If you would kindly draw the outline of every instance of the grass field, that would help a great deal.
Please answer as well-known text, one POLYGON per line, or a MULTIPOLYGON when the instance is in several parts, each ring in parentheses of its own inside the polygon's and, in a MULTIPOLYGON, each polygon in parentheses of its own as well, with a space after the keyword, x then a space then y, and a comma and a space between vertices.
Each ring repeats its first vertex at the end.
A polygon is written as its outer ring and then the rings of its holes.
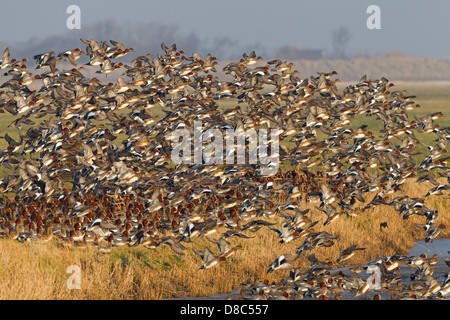
MULTIPOLYGON (((234 238, 230 239, 231 245, 241 244, 244 248, 228 260, 211 269, 198 270, 203 261, 190 250, 193 246, 201 250, 207 246, 211 248, 211 243, 203 238, 194 238, 192 242, 185 244, 188 249, 185 255, 179 256, 163 245, 155 249, 116 247, 109 253, 100 253, 96 247, 77 248, 55 240, 48 243, 32 242, 23 244, 12 240, 0 240, 0 276, 2 280, 0 287, 0 299, 161 299, 186 296, 205 296, 237 290, 244 284, 267 280, 278 283, 290 272, 281 270, 266 275, 268 265, 281 254, 294 252, 302 241, 296 240, 286 244, 280 244, 278 235, 268 229, 264 228, 256 232, 256 238, 241 240, 234 238), (72 274, 67 272, 69 267, 74 265, 80 268, 81 289, 69 289, 66 284, 72 274)), ((295 263, 295 267, 307 267, 309 263, 307 257, 313 253, 322 261, 337 259, 341 250, 354 244, 367 248, 345 263, 354 264, 364 263, 381 255, 407 254, 416 239, 423 239, 426 233, 413 224, 425 222, 420 217, 414 216, 405 221, 392 207, 382 206, 362 213, 355 217, 343 216, 328 226, 322 226, 326 216, 308 204, 301 204, 302 209, 311 208, 311 219, 320 221, 314 231, 326 231, 339 236, 339 240, 332 248, 319 248, 304 254, 295 263), (379 223, 388 221, 388 228, 380 230, 379 223)), ((449 200, 431 196, 427 204, 439 210, 440 214, 437 223, 450 224, 449 200)), ((415 184, 414 181, 408 181, 402 194, 413 196, 422 196, 428 186, 415 184)), ((281 226, 282 218, 277 218, 271 222, 277 222, 276 228, 281 226)), ((442 232, 442 237, 450 237, 450 231, 442 232)))

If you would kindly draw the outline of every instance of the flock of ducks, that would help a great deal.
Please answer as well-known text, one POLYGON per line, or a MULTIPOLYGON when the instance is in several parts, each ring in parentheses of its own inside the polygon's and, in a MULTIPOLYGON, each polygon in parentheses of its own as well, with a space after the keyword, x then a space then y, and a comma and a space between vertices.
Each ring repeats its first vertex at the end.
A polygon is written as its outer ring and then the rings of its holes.
MULTIPOLYGON (((440 112, 410 119, 407 112, 420 107, 405 91, 395 90, 387 79, 371 80, 366 77, 338 92, 334 71, 300 79, 292 64, 282 60, 263 61, 254 52, 223 67, 225 81, 217 77, 218 59, 210 54, 203 57, 196 53, 189 56, 175 46, 162 45, 162 53, 154 57, 148 54, 134 58, 129 64, 116 61, 135 50, 115 41, 103 42, 81 39, 87 49, 78 48, 58 53, 52 51, 36 55, 34 70, 27 64, 27 59, 11 59, 9 48, 4 51, 0 67, 3 71, 0 89, 0 112, 15 116, 9 127, 19 128, 20 134, 15 140, 7 131, 4 136, 8 146, 0 151, 0 163, 9 170, 1 181, 0 233, 3 238, 16 239, 21 242, 59 240, 78 246, 96 245, 101 252, 110 252, 114 246, 143 246, 157 250, 160 245, 168 246, 177 254, 184 255, 189 246, 198 256, 200 269, 212 268, 242 249, 242 245, 232 246, 229 239, 236 237, 244 240, 254 237, 262 227, 278 234, 282 243, 298 241, 297 252, 280 255, 268 268, 269 273, 283 268, 291 270, 282 291, 267 283, 249 284, 243 292, 243 298, 268 298, 281 291, 280 298, 301 297, 326 298, 328 293, 345 289, 360 295, 370 289, 363 280, 338 272, 332 275, 329 262, 321 262, 310 255, 311 269, 304 273, 291 265, 295 260, 316 248, 333 246, 339 239, 336 235, 314 229, 319 221, 311 221, 308 209, 302 210, 302 203, 312 202, 318 211, 326 215, 325 228, 342 215, 354 215, 381 205, 394 207, 405 220, 414 214, 423 217, 427 243, 432 242, 445 226, 436 222, 439 213, 424 204, 429 195, 448 196, 450 173, 446 146, 450 136, 450 127, 439 127, 434 121, 444 115, 440 112), (279 161, 297 169, 280 170, 272 176, 259 176, 259 165, 222 165, 182 164, 174 166, 171 160, 172 141, 168 138, 176 129, 189 127, 196 120, 202 120, 204 130, 277 128, 281 134, 279 161), (405 181, 420 174, 417 183, 430 184, 430 190, 419 199, 401 195, 389 201, 387 196, 400 192, 405 181), (364 125, 352 130, 348 124, 359 115, 379 120, 383 127, 378 133, 364 125), (415 133, 426 133, 435 137, 433 145, 426 145, 416 137, 415 133), (201 250, 195 246, 195 237, 204 236, 212 245, 201 250), (87 76, 88 71, 107 80, 110 73, 121 73, 114 83, 87 76), (237 102, 233 108, 219 108, 219 101, 230 98, 237 102), (414 161, 419 145, 427 152, 421 164, 414 161), (285 219, 279 230, 271 221, 275 216, 285 219), (162 116, 153 115, 160 108, 162 116)), ((427 278, 421 290, 413 289, 415 297, 443 297, 449 293, 449 282, 438 283, 430 270, 435 262, 425 258, 392 256, 372 262, 383 270, 382 286, 386 287, 399 282, 394 272, 403 262, 417 268, 417 274, 427 278)), ((344 250, 335 263, 342 264, 363 249, 355 245, 344 250)))
MULTIPOLYGON (((346 268, 331 268, 333 263, 329 261, 319 261, 314 254, 309 256, 310 267, 303 268, 292 268, 287 278, 277 283, 266 280, 242 285, 240 293, 229 296, 228 299, 263 300, 283 300, 316 299, 323 300, 368 299, 379 300, 383 299, 402 300, 445 299, 450 292, 450 273, 444 273, 440 275, 434 274, 434 269, 439 259, 436 253, 429 257, 425 253, 418 256, 401 256, 381 257, 371 261, 365 266, 360 265, 346 268), (437 278, 443 278, 439 282, 437 278)), ((447 258, 445 266, 450 267, 450 262, 447 258)))

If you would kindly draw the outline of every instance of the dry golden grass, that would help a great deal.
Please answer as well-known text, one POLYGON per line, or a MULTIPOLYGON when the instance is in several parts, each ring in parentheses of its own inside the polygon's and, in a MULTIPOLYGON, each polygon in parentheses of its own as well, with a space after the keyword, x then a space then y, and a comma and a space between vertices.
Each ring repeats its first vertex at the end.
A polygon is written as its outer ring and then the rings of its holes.
MULTIPOLYGON (((198 270, 203 261, 191 251, 194 245, 201 250, 207 245, 213 252, 218 253, 216 246, 205 239, 197 238, 186 244, 186 254, 182 256, 177 255, 167 247, 161 246, 156 249, 116 247, 109 253, 101 253, 95 247, 77 248, 55 241, 48 243, 31 242, 23 244, 12 240, 0 240, 0 276, 2 280, 0 284, 0 299, 160 299, 184 296, 206 296, 218 293, 226 293, 240 288, 240 284, 266 280, 278 282, 289 273, 285 270, 278 270, 266 276, 267 266, 283 253, 293 253, 303 240, 294 240, 286 244, 280 244, 278 234, 264 227, 255 233, 256 237, 251 239, 229 239, 232 245, 242 244, 243 249, 226 261, 210 269, 198 270), (67 281, 71 274, 67 272, 67 268, 72 265, 80 266, 81 274, 81 289, 68 289, 67 281)), ((413 216, 405 221, 392 207, 382 206, 362 212, 356 217, 343 216, 329 225, 323 226, 325 215, 317 210, 310 204, 301 203, 301 208, 311 208, 309 215, 313 221, 320 220, 314 231, 324 230, 340 237, 332 248, 320 248, 304 253, 293 265, 297 267, 308 267, 307 257, 313 253, 321 260, 336 260, 343 249, 354 244, 367 248, 345 263, 347 264, 364 263, 380 255, 407 254, 415 240, 424 238, 426 233, 415 226, 414 223, 424 223, 425 217, 413 216), (379 224, 385 220, 389 227, 380 232, 379 224)), ((450 225, 449 199, 430 195, 425 202, 427 206, 439 210, 438 224, 450 225)), ((417 184, 410 179, 401 193, 411 196, 423 197, 431 185, 426 183, 417 184)), ((449 237, 449 229, 444 229, 440 237, 449 237)), ((282 218, 275 218, 275 222, 282 223, 282 218)))

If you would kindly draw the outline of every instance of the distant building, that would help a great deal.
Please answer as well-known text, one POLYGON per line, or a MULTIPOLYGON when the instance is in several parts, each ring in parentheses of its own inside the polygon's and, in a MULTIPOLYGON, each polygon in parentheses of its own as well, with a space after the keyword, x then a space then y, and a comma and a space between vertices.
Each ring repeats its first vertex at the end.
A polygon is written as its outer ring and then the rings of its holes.
POLYGON ((360 54, 359 55, 355 55, 354 54, 353 59, 369 59, 372 57, 368 54, 360 54))
POLYGON ((278 59, 295 60, 299 60, 303 59, 308 60, 318 60, 326 58, 326 53, 324 50, 310 49, 300 49, 295 46, 281 46, 277 51, 274 58, 278 59))
POLYGON ((403 58, 407 56, 403 53, 405 52, 399 51, 389 51, 386 53, 386 57, 389 58, 403 58))

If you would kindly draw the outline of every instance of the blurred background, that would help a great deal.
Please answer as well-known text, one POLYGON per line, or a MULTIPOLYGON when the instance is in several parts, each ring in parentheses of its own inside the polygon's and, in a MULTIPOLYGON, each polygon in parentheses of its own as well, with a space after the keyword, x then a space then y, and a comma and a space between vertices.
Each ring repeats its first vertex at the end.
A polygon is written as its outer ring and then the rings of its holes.
POLYGON ((450 13, 450 0, 434 0, 430 2, 415 0, 381 1, 352 0, 343 1, 327 0, 306 1, 294 0, 271 1, 267 0, 239 0, 217 1, 195 0, 186 1, 176 0, 157 1, 139 0, 123 1, 105 0, 47 0, 43 1, 27 0, 3 1, 0 13, 0 50, 10 47, 12 58, 27 58, 31 60, 33 55, 52 50, 58 52, 79 47, 84 50, 85 45, 80 38, 102 41, 116 40, 135 50, 123 62, 150 52, 154 56, 161 51, 161 43, 168 45, 176 43, 179 50, 184 50, 186 55, 196 52, 202 55, 210 53, 223 62, 240 59, 244 53, 254 51, 266 61, 272 59, 284 59, 294 62, 300 76, 306 77, 317 72, 338 70, 340 80, 355 80, 366 74, 370 77, 384 76, 398 80, 436 80, 445 81, 450 80, 450 49, 448 17, 450 13), (378 5, 381 11, 380 20, 381 29, 368 29, 367 22, 371 15, 366 9, 371 5, 378 5), (71 14, 66 11, 71 4, 80 7, 80 29, 70 30, 66 24, 71 14))

